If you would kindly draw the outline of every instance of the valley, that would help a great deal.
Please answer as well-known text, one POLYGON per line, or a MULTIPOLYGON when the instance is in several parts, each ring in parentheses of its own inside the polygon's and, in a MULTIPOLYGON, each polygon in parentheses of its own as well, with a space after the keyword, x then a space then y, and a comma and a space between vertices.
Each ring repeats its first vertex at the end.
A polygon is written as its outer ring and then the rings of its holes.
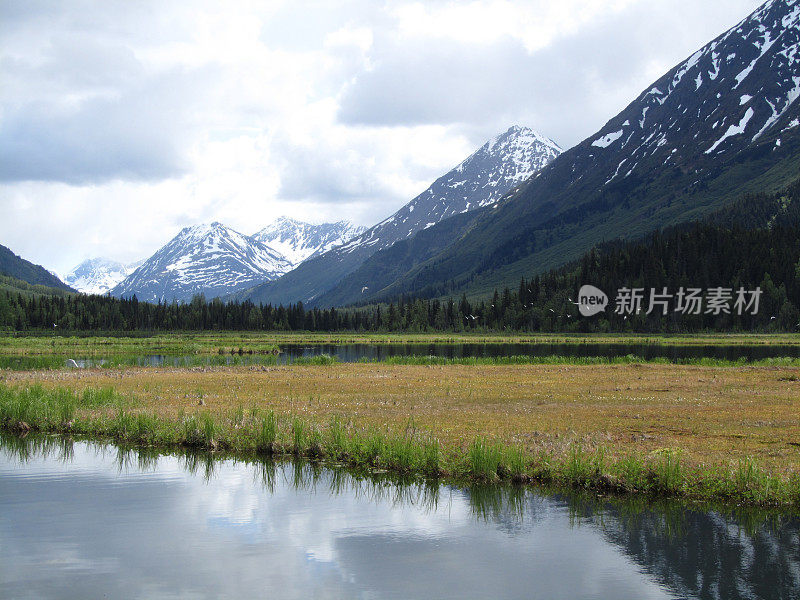
POLYGON ((800 0, 601 2, 532 2, 252 3, 53 3, 47 7, 11 0, 0 36, 0 72, 9 83, 0 99, 0 270, 0 536, 0 593, 15 597, 404 598, 746 599, 800 596, 800 0))

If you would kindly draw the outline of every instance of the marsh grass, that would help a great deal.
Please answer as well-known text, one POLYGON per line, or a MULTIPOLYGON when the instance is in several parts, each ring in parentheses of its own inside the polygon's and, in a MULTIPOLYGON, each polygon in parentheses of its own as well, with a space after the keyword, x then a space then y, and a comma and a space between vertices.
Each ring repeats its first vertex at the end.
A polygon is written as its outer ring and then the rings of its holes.
POLYGON ((485 481, 493 481, 498 480, 502 473, 501 469, 502 461, 502 449, 497 443, 493 443, 484 437, 478 437, 471 444, 468 451, 468 461, 469 473, 478 480, 485 481))
POLYGON ((373 428, 359 429, 335 415, 325 428, 296 416, 236 408, 222 414, 203 409, 169 418, 141 410, 130 410, 130 401, 107 389, 76 391, 60 388, 0 386, 0 428, 11 431, 83 434, 107 438, 142 447, 180 448, 202 450, 224 450, 245 455, 261 453, 325 460, 359 469, 486 483, 509 481, 553 484, 593 491, 640 494, 652 498, 678 498, 704 500, 725 500, 743 504, 800 508, 800 474, 783 477, 766 472, 751 460, 743 460, 730 469, 686 465, 679 451, 665 447, 645 457, 631 454, 614 460, 601 448, 589 451, 579 444, 572 444, 564 453, 546 452, 530 453, 518 445, 506 445, 482 435, 464 447, 442 447, 439 441, 409 419, 401 433, 373 428))
POLYGON ((300 454, 313 459, 320 459, 325 457, 323 445, 323 433, 315 423, 308 426, 307 441, 305 447, 300 450, 300 454))
POLYGON ((327 431, 327 441, 325 447, 326 454, 336 460, 347 460, 351 455, 351 450, 350 445, 351 439, 356 446, 361 440, 349 434, 346 427, 338 416, 334 416, 331 421, 327 431))
POLYGON ((580 487, 587 487, 592 483, 594 470, 591 458, 580 445, 572 445, 569 450, 563 472, 563 477, 580 487))
POLYGON ((110 387, 105 387, 101 388, 86 388, 83 392, 80 401, 82 407, 89 408, 102 408, 121 405, 123 399, 110 387))
POLYGON ((614 467, 613 472, 620 480, 625 487, 630 491, 636 491, 645 489, 647 482, 646 478, 647 474, 646 465, 638 455, 634 454, 629 454, 620 459, 614 467))
MULTIPOLYGON (((278 432, 278 425, 276 416, 274 411, 269 411, 265 416, 261 417, 256 429, 255 436, 256 452, 272 455, 275 452, 278 432)), ((258 415, 252 415, 255 417, 258 415)))
POLYGON ((528 456, 523 447, 516 445, 512 445, 505 448, 506 463, 509 476, 513 482, 519 483, 524 481, 528 474, 530 461, 528 456))
POLYGON ((420 469, 423 474, 429 477, 437 477, 441 472, 441 450, 439 441, 432 438, 422 442, 420 458, 421 460, 420 469))
POLYGON ((669 449, 664 449, 654 453, 657 457, 651 465, 649 476, 650 483, 654 489, 667 495, 675 495, 680 492, 685 480, 684 469, 681 461, 680 452, 669 449))
MULTIPOLYGON (((53 370, 66 368, 66 359, 87 358, 94 367, 106 369, 137 367, 161 367, 182 368, 199 367, 271 366, 286 363, 301 366, 328 366, 341 363, 337 358, 327 355, 291 358, 279 357, 281 344, 365 344, 372 345, 395 344, 553 344, 598 349, 598 354, 604 354, 603 347, 612 344, 676 347, 717 346, 797 346, 800 342, 795 335, 744 335, 728 334, 683 336, 649 335, 559 335, 533 334, 507 335, 494 333, 390 334, 311 334, 300 332, 290 334, 221 332, 217 333, 178 333, 163 335, 118 337, 106 336, 65 337, 49 335, 0 336, 0 367, 15 370, 53 370), (151 364, 148 359, 153 356, 162 357, 164 363, 151 364)), ((623 356, 597 356, 531 355, 451 358, 428 356, 402 356, 360 361, 392 365, 442 366, 449 365, 590 365, 647 363, 731 367, 746 365, 800 367, 800 358, 790 356, 761 359, 751 361, 714 358, 679 358, 657 357, 646 359, 632 354, 623 356)))
POLYGON ((586 345, 599 344, 639 344, 685 346, 725 346, 738 345, 759 346, 800 344, 795 334, 694 334, 690 335, 626 334, 579 334, 471 332, 383 333, 336 332, 332 333, 290 332, 171 332, 167 334, 133 333, 122 335, 99 332, 76 332, 70 335, 53 335, 52 331, 29 334, 18 332, 0 337, 0 354, 19 355, 72 354, 76 352, 89 355, 102 354, 141 353, 182 354, 238 354, 240 347, 243 353, 264 354, 276 351, 280 344, 340 344, 363 343, 369 344, 474 343, 486 344, 524 343, 586 345))
POLYGON ((291 420, 292 451, 297 456, 303 455, 302 454, 306 444, 306 423, 301 419, 296 417, 291 420))
POLYGON ((35 355, 57 354, 84 355, 141 354, 139 353, 180 355, 217 353, 221 349, 227 351, 233 348, 241 349, 243 354, 268 353, 277 351, 277 345, 270 336, 257 336, 234 332, 220 333, 177 333, 150 335, 102 336, 95 332, 90 335, 76 335, 68 336, 54 335, 50 332, 46 335, 17 335, 0 337, 0 354, 35 355))

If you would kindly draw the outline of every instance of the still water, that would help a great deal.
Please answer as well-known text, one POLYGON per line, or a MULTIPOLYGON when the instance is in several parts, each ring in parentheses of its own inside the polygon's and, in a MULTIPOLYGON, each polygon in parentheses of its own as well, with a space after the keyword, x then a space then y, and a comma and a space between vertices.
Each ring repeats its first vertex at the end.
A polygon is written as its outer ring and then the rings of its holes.
POLYGON ((60 356, 0 356, 0 368, 16 370, 65 368, 71 358, 81 368, 118 365, 167 367, 278 364, 289 364, 300 359, 308 359, 324 355, 335 358, 338 362, 383 361, 394 357, 429 356, 449 358, 530 356, 591 357, 615 358, 631 355, 648 360, 663 358, 674 361, 708 358, 747 362, 780 357, 800 358, 800 345, 679 345, 622 343, 618 344, 480 343, 404 344, 391 343, 385 344, 283 344, 278 355, 239 354, 185 355, 146 354, 102 357, 60 356))
POLYGON ((548 343, 447 343, 443 344, 401 344, 281 345, 281 355, 290 359, 300 357, 306 358, 324 354, 336 357, 342 362, 356 362, 360 360, 383 360, 397 356, 432 356, 448 358, 528 356, 597 357, 610 358, 631 355, 650 360, 661 357, 673 360, 682 360, 700 358, 709 358, 750 361, 778 357, 800 357, 800 345, 677 345, 655 344, 598 344, 592 343, 570 344, 548 343))
POLYGON ((9 598, 531 598, 556 599, 797 598, 800 593, 800 522, 794 519, 695 511, 675 505, 641 507, 505 488, 464 489, 416 481, 410 483, 364 478, 306 463, 246 463, 200 456, 156 456, 99 444, 38 437, 0 439, 0 597, 9 598))

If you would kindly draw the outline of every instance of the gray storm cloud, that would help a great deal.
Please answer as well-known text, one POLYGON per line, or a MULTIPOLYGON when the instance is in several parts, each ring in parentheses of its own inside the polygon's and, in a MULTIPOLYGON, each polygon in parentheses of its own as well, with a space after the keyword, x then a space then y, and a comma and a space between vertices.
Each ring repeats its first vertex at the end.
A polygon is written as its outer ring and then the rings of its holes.
MULTIPOLYGON (((422 40, 417 43, 388 39, 375 47, 372 58, 374 67, 359 74, 343 93, 338 117, 342 122, 352 125, 377 126, 411 126, 423 124, 461 124, 476 136, 475 141, 493 134, 506 123, 517 122, 536 127, 568 149, 599 128, 630 101, 649 83, 648 70, 654 63, 672 66, 696 50, 698 39, 706 41, 723 30, 722 25, 698 36, 698 30, 708 26, 708 22, 693 22, 674 6, 646 2, 619 13, 612 13, 569 35, 557 37, 553 43, 539 50, 529 52, 520 40, 509 37, 482 45, 446 39, 422 40), (677 35, 664 36, 665 24, 679 20, 686 24, 675 28, 677 35)), ((742 15, 755 2, 740 2, 742 15)), ((691 7, 689 12, 704 13, 708 8, 691 7)))

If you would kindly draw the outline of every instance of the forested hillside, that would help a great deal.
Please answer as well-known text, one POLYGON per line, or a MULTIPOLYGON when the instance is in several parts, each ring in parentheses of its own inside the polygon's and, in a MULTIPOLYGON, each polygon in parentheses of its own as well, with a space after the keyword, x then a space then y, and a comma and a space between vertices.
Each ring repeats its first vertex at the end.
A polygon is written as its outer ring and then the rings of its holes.
POLYGON ((70 291, 74 291, 57 277, 42 267, 24 259, 17 255, 8 248, 4 246, 0 245, 0 275, 4 275, 34 285, 40 285, 70 291))

